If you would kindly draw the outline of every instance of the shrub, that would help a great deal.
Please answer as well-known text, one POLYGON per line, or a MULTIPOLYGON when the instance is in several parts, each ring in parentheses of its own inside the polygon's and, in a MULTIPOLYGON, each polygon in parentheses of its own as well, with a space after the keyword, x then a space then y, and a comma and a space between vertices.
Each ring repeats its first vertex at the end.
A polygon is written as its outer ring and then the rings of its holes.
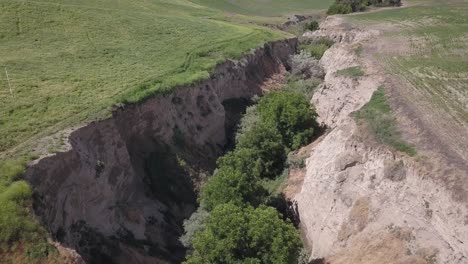
POLYGON ((275 263, 296 264, 301 244, 298 232, 290 222, 283 221, 278 213, 273 208, 262 206, 255 209, 251 207, 240 207, 231 203, 221 205, 215 208, 211 213, 207 220, 205 229, 196 235, 193 245, 195 250, 187 258, 186 264, 211 263, 275 263))
POLYGON ((348 14, 353 12, 353 11, 350 5, 344 4, 338 2, 334 2, 329 8, 327 12, 328 15, 341 14, 348 14))
MULTIPOLYGON (((304 51, 308 53, 311 57, 313 57, 318 60, 322 58, 322 57, 325 52, 329 47, 324 44, 311 44, 307 45, 301 44, 299 47, 300 50, 301 48, 301 52, 304 51)), ((314 76, 317 77, 319 76, 314 76)))
POLYGON ((218 205, 230 202, 237 205, 249 204, 256 206, 261 203, 266 192, 261 186, 258 181, 258 179, 251 175, 246 174, 236 170, 229 166, 220 168, 217 172, 206 184, 203 188, 201 194, 201 203, 210 211, 218 205))
MULTIPOLYGON (((301 50, 300 54, 293 55, 291 58, 291 75, 299 77, 302 79, 308 79, 312 77, 315 78, 324 78, 325 73, 322 67, 321 67, 317 58, 313 57, 311 53, 306 50, 301 50)), ((305 46, 308 47, 314 47, 312 46, 305 46)))
MULTIPOLYGON (((257 111, 257 107, 256 105, 252 105, 252 106, 247 107, 246 112, 242 117, 238 126, 238 129, 236 135, 236 141, 238 141, 240 137, 250 130, 253 127, 257 124, 260 123, 260 119, 257 111)), ((257 102, 260 101, 259 99, 257 102)))
POLYGON ((190 217, 189 219, 184 220, 183 224, 184 230, 184 235, 182 235, 179 239, 183 245, 187 248, 191 249, 192 248, 193 240, 198 233, 203 231, 205 227, 205 220, 209 217, 209 213, 204 207, 200 206, 190 217))
POLYGON ((269 93, 259 102, 258 107, 259 114, 262 121, 276 127, 282 137, 283 142, 285 146, 291 149, 296 149, 310 141, 314 133, 314 129, 318 127, 316 120, 317 114, 311 108, 309 103, 304 95, 295 92, 279 91, 269 93))
POLYGON ((38 227, 30 217, 25 203, 32 195, 30 188, 26 182, 19 180, 19 176, 24 170, 25 163, 22 159, 21 161, 4 161, 0 162, 0 245, 4 247, 15 241, 33 236, 38 227))
POLYGON ((284 89, 286 91, 293 92, 297 92, 302 94, 309 100, 312 98, 314 90, 320 85, 321 81, 320 79, 314 78, 305 79, 305 80, 301 78, 297 78, 296 76, 292 76, 288 79, 288 83, 284 89))
POLYGON ((305 24, 305 30, 314 31, 318 30, 319 28, 319 24, 318 22, 314 20, 315 21, 308 22, 310 23, 305 24))
POLYGON ((33 260, 40 259, 56 253, 58 252, 56 248, 52 245, 45 241, 41 242, 33 245, 27 249, 26 253, 29 258, 33 260))
POLYGON ((300 251, 297 264, 308 264, 309 262, 310 255, 309 254, 307 250, 308 249, 302 248, 300 251))

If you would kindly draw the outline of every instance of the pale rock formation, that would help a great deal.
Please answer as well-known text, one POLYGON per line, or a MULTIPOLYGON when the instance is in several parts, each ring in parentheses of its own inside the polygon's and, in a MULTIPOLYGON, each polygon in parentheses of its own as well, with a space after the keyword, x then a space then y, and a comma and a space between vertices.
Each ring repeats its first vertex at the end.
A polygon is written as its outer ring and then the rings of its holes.
POLYGON ((320 121, 330 129, 310 151, 310 156, 307 160, 305 177, 301 191, 296 196, 301 222, 307 241, 311 246, 311 258, 323 258, 330 263, 468 263, 468 212, 466 203, 454 200, 452 195, 443 187, 434 182, 429 175, 436 172, 427 169, 416 159, 390 150, 373 142, 356 123, 351 114, 369 101, 373 92, 381 85, 385 84, 386 79, 372 64, 356 55, 354 51, 356 44, 367 41, 368 46, 378 35, 379 31, 365 31, 351 26, 338 17, 329 17, 321 26, 319 31, 307 34, 306 37, 313 38, 325 36, 335 39, 336 43, 325 53, 321 61, 326 73, 324 84, 314 95, 312 100, 320 117, 320 121), (366 74, 357 78, 338 76, 335 71, 356 65, 361 65, 366 74))

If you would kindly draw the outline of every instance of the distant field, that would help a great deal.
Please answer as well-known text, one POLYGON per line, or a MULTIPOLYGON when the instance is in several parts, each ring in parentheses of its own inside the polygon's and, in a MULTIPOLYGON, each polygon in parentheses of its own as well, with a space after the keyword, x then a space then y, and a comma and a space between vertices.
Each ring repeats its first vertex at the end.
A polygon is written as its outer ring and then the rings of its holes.
POLYGON ((353 20, 370 24, 381 23, 393 23, 398 25, 401 31, 390 33, 389 39, 401 37, 409 43, 394 43, 403 47, 399 54, 393 54, 389 56, 382 55, 382 59, 386 60, 396 74, 405 78, 426 100, 438 108, 443 109, 447 112, 458 122, 468 122, 468 1, 442 1, 433 0, 414 2, 422 5, 399 9, 389 10, 354 16, 353 20))
POLYGON ((332 4, 333 0, 192 0, 192 2, 211 7, 227 12, 230 12, 248 15, 273 16, 285 15, 291 13, 300 13, 300 14, 316 12, 317 10, 326 9, 332 4))

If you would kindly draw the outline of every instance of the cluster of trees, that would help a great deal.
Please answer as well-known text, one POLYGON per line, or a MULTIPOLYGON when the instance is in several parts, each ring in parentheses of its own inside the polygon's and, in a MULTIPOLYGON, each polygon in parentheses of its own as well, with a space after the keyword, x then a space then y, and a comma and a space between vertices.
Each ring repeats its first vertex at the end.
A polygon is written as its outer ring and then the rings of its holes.
POLYGON ((192 250, 185 263, 296 263, 302 245, 297 231, 289 220, 285 220, 275 208, 266 206, 269 194, 262 185, 262 181, 278 177, 284 169, 284 165, 288 152, 296 149, 309 142, 314 134, 314 129, 318 126, 315 120, 317 115, 303 94, 289 91, 276 91, 268 94, 259 101, 257 105, 249 108, 241 123, 236 140, 236 148, 218 160, 215 173, 202 189, 200 199, 200 210, 185 224, 186 234, 181 241, 192 250))
POLYGON ((401 0, 337 0, 328 8, 327 14, 331 15, 336 14, 346 14, 354 12, 364 11, 367 7, 372 5, 377 6, 401 6, 401 0))

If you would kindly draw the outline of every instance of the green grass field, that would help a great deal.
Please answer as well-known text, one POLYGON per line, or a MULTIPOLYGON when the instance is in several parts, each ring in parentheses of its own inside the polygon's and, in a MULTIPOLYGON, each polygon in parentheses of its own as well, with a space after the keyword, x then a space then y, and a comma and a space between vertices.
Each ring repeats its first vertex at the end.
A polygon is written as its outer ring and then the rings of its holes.
POLYGON ((319 10, 325 10, 332 4, 333 0, 193 0, 193 2, 221 10, 225 12, 229 12, 247 15, 276 16, 285 15, 295 13, 306 14, 315 13, 319 10))
POLYGON ((396 24, 401 30, 389 33, 388 38, 400 37, 408 40, 409 46, 403 54, 388 56, 384 54, 380 57, 388 63, 389 69, 406 80, 429 102, 436 108, 445 110, 456 121, 461 123, 468 122, 468 80, 468 16, 468 2, 457 0, 444 1, 438 0, 429 0, 425 1, 409 1, 417 5, 400 9, 388 10, 351 17, 355 22, 371 24, 386 23, 396 24))
MULTIPOLYGON (((66 1, 27 1, 5 0, 0 2, 0 64, 1 68, 0 97, 0 153, 9 150, 16 154, 42 137, 76 124, 108 116, 112 105, 119 102, 136 102, 156 92, 165 91, 177 85, 187 84, 208 76, 215 64, 227 58, 235 58, 265 42, 286 37, 285 33, 275 32, 248 22, 277 20, 273 18, 251 17, 234 14, 230 18, 218 11, 183 0, 171 1, 164 0, 134 1, 127 0, 115 1, 70 0, 66 1), (6 67, 13 92, 11 96, 5 72, 6 67)), ((307 1, 298 2, 296 11, 305 6, 307 1)), ((315 7, 312 1, 310 9, 315 7)), ((280 7, 279 3, 273 10, 280 7)))

